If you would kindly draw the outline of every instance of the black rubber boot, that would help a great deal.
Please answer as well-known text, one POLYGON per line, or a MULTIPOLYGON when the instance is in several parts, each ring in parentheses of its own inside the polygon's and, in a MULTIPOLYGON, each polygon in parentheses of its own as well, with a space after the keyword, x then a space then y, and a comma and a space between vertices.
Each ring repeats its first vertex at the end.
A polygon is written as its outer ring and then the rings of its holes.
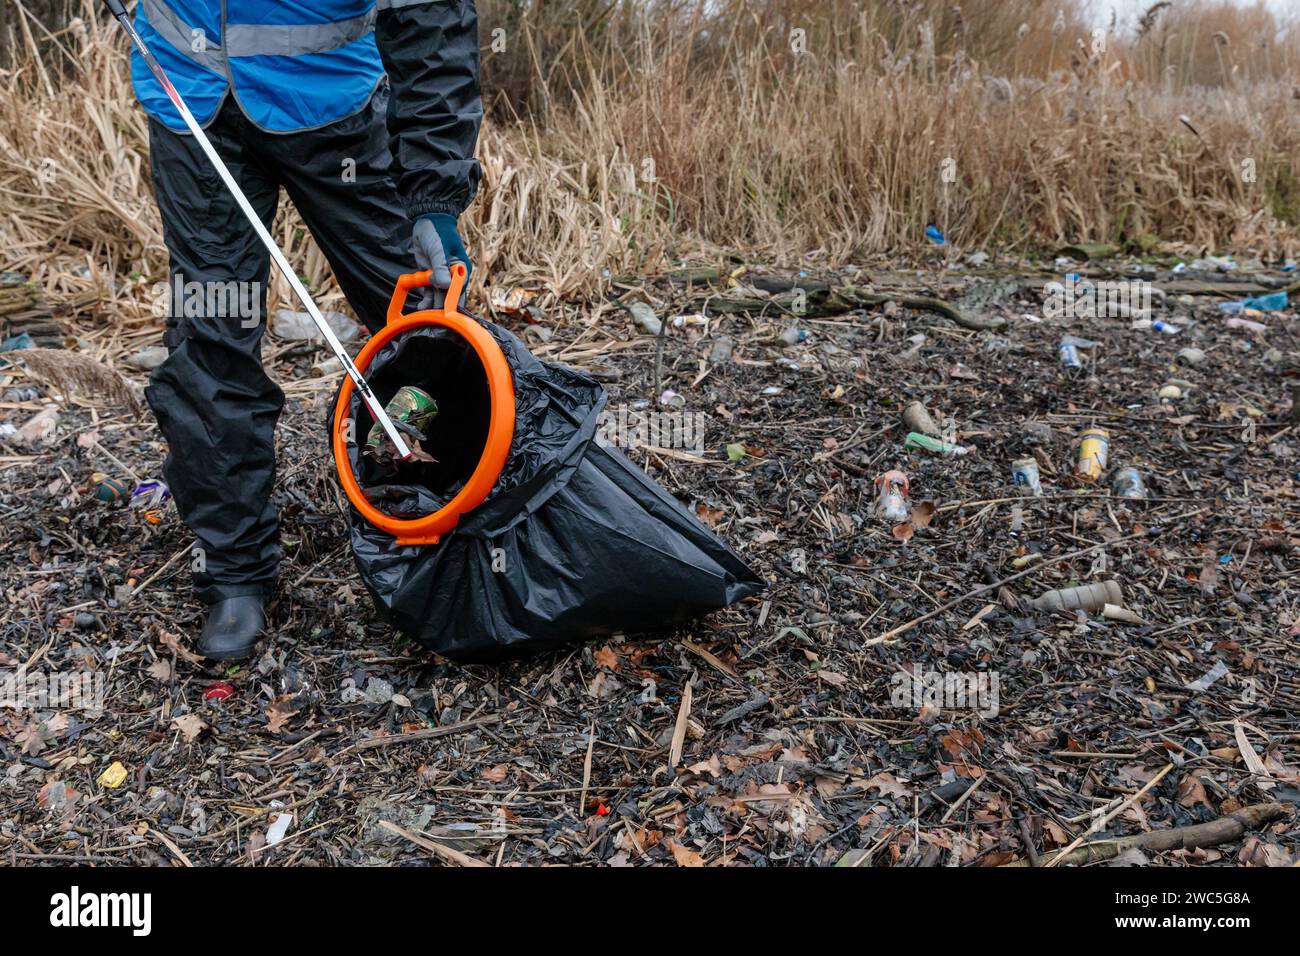
POLYGON ((206 659, 212 661, 233 661, 244 660, 252 655, 256 641, 264 632, 265 618, 262 598, 257 595, 242 595, 221 600, 209 606, 208 615, 198 641, 198 652, 206 659))

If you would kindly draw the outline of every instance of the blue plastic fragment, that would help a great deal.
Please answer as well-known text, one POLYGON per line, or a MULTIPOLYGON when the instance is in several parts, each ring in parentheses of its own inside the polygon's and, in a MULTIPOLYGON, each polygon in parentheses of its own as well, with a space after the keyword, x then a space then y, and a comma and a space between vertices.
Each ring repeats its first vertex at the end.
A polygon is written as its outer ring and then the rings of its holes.
POLYGON ((1288 295, 1286 291, 1279 291, 1268 295, 1248 298, 1241 303, 1244 308, 1268 312, 1285 310, 1288 305, 1288 295))

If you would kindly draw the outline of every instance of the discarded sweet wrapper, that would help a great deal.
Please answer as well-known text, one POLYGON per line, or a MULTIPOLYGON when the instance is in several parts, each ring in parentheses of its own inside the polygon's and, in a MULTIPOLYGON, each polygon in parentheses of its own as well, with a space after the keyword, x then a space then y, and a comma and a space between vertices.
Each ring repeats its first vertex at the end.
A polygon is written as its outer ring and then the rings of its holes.
MULTIPOLYGON (((274 818, 265 835, 265 846, 273 846, 283 840, 293 820, 293 815, 289 813, 279 813, 274 818)), ((278 809, 284 807, 283 803, 274 799, 269 806, 278 809)))
POLYGON ((540 321, 541 315, 540 310, 533 301, 540 295, 540 291, 523 287, 513 287, 507 290, 503 289, 493 291, 492 297, 492 306, 497 313, 509 316, 521 315, 530 322, 540 321))
POLYGON ((171 495, 168 486, 160 479, 149 478, 141 481, 131 493, 130 502, 130 507, 152 511, 156 510, 170 499, 171 495))
POLYGON ((523 287, 514 287, 507 289, 495 289, 492 297, 493 307, 506 312, 516 312, 520 310, 536 297, 538 293, 534 290, 523 287))
POLYGON ((127 782, 129 773, 126 767, 119 761, 114 761, 97 777, 97 782, 102 786, 108 789, 117 789, 127 782))
MULTIPOLYGON (((413 461, 434 462, 434 458, 426 453, 420 445, 426 438, 427 430, 438 413, 437 403, 426 391, 414 386, 403 386, 384 407, 397 430, 412 439, 409 444, 413 461)), ((377 462, 395 467, 396 451, 379 422, 374 422, 368 433, 364 452, 377 462)))

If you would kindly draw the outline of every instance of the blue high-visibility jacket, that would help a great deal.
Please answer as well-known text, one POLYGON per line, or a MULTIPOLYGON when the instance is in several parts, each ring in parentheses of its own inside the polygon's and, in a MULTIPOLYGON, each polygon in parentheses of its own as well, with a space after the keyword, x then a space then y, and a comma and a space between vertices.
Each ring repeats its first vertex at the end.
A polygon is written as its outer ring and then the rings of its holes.
MULTIPOLYGON (((476 10, 471 0, 140 0, 134 21, 137 29, 200 124, 207 125, 231 96, 252 123, 272 134, 320 128, 362 110, 388 74, 392 86, 387 118, 399 190, 412 216, 427 212, 460 213, 474 196, 481 171, 472 156, 482 116, 476 10)), ((137 52, 132 53, 132 80, 138 99, 150 116, 181 133, 185 124, 137 52)))

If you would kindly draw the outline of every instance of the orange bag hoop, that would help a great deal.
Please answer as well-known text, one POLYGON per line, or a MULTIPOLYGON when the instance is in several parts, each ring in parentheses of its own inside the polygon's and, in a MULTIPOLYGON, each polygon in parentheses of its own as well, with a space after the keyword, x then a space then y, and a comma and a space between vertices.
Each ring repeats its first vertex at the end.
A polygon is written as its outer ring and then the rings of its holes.
POLYGON ((477 466, 461 491, 439 510, 417 519, 400 519, 383 513, 368 500, 357 479, 349 460, 346 427, 354 383, 345 376, 336 406, 332 442, 337 474, 349 500, 368 523, 394 536, 398 545, 433 545, 458 524, 460 517, 482 503, 496 483, 505 464, 513 438, 515 407, 513 377, 503 352, 491 335, 475 320, 457 311, 467 276, 466 265, 458 262, 451 264, 451 281, 442 310, 424 310, 405 315, 401 314, 410 290, 431 284, 431 272, 400 275, 389 306, 386 326, 368 341, 354 362, 363 373, 376 353, 402 332, 418 327, 438 326, 450 329, 471 344, 483 366, 487 380, 491 405, 487 440, 477 466))

